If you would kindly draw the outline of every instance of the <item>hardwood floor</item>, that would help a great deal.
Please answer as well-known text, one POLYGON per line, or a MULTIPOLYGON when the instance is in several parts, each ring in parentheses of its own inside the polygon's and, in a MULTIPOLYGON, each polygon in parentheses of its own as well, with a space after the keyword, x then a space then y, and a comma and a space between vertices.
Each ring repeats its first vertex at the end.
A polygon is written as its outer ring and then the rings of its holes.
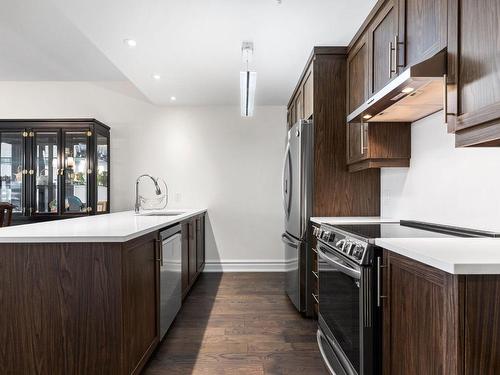
POLYGON ((309 375, 326 374, 317 345, 315 336, 317 324, 314 320, 304 319, 296 312, 284 291, 284 273, 203 273, 193 288, 176 320, 164 340, 144 369, 145 375, 232 374, 292 374, 309 375))

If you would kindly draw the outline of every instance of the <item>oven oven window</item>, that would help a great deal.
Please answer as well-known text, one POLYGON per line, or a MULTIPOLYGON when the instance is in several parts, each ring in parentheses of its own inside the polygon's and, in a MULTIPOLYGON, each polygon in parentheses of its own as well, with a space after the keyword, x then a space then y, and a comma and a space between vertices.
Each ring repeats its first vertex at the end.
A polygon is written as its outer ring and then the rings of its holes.
MULTIPOLYGON (((359 315, 360 307, 360 297, 359 280, 344 273, 340 268, 329 262, 321 260, 319 266, 319 283, 320 281, 319 294, 320 301, 319 308, 320 314, 333 334, 336 341, 340 346, 355 370, 359 373, 360 363, 360 333, 359 329, 360 325, 359 315)), ((330 253, 329 256, 340 261, 342 260, 330 253)))

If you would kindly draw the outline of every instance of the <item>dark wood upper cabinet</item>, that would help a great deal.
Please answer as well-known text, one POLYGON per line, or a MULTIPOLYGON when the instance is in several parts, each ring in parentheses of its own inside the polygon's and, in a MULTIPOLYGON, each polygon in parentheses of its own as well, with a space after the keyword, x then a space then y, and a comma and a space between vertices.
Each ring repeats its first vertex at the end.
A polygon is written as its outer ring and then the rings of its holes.
POLYGON ((373 21, 368 31, 370 51, 370 78, 369 92, 370 96, 377 92, 387 84, 397 73, 393 57, 393 51, 395 40, 398 34, 398 0, 389 0, 386 4, 379 12, 377 16, 373 21))
POLYGON ((347 159, 348 168, 350 172, 355 172, 366 169, 388 167, 408 167, 410 162, 411 148, 411 128, 409 123, 364 123, 358 122, 347 124, 347 148, 348 152, 347 159))
POLYGON ((367 128, 368 124, 359 122, 354 123, 349 123, 347 127, 347 140, 348 138, 347 147, 348 152, 347 159, 347 164, 349 165, 358 162, 367 158, 367 136, 366 138, 367 128))
POLYGON ((499 51, 500 37, 498 30, 498 15, 500 11, 500 2, 496 0, 449 0, 449 10, 448 83, 448 99, 447 118, 450 130, 455 132, 457 146, 500 146, 500 57, 499 51))
POLYGON ((313 115, 314 99, 313 73, 312 66, 305 76, 302 90, 303 96, 303 106, 304 110, 303 119, 309 119, 313 115))
POLYGON ((432 56, 447 46, 447 0, 399 0, 399 34, 398 59, 403 67, 407 67, 412 65, 432 56))
POLYGON ((295 109, 296 113, 295 117, 295 121, 297 121, 301 119, 304 119, 303 100, 303 93, 302 86, 298 92, 297 91, 295 102, 295 109))
POLYGON ((363 34, 355 45, 348 54, 347 63, 347 113, 351 112, 365 102, 368 97, 369 89, 369 53, 368 40, 366 34, 363 34))

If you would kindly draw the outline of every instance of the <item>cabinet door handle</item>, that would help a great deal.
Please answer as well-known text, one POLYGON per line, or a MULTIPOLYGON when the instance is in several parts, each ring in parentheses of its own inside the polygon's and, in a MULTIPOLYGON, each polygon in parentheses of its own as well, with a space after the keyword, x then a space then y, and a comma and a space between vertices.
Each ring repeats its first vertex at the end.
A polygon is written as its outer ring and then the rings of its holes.
POLYGON ((386 266, 381 264, 381 258, 377 256, 377 307, 381 307, 381 300, 387 298, 387 296, 384 296, 380 293, 382 293, 381 288, 381 277, 382 269, 386 267, 386 266))
POLYGON ((393 68, 393 50, 394 50, 392 42, 389 42, 389 74, 388 78, 390 79, 392 78, 393 68))
POLYGON ((317 295, 313 293, 312 296, 316 303, 319 304, 319 300, 318 295, 317 295))
POLYGON ((364 151, 365 147, 364 142, 364 124, 365 123, 361 122, 360 131, 360 149, 361 155, 364 155, 364 151))

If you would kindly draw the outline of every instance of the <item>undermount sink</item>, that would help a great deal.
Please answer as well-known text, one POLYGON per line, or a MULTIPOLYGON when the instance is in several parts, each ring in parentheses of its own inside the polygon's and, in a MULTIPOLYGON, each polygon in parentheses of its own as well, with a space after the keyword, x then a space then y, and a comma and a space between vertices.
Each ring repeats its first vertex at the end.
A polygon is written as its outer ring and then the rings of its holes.
POLYGON ((177 216, 185 213, 183 212, 147 212, 145 213, 140 213, 139 216, 177 216))

